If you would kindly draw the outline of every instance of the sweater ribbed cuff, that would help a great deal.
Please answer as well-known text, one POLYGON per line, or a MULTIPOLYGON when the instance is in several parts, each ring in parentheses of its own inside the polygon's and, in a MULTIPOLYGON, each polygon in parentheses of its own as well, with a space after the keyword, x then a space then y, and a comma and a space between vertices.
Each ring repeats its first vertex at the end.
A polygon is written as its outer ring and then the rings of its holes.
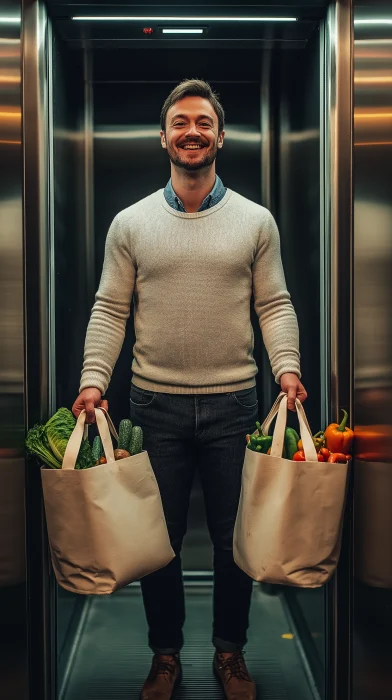
POLYGON ((90 388, 95 388, 99 390, 103 396, 107 389, 108 383, 104 380, 100 374, 90 372, 82 375, 81 381, 79 389, 79 393, 85 389, 90 388))
POLYGON ((279 385, 282 376, 287 373, 292 373, 294 374, 300 379, 302 375, 301 374, 300 370, 297 368, 284 368, 284 369, 280 371, 276 376, 275 374, 275 382, 279 385))

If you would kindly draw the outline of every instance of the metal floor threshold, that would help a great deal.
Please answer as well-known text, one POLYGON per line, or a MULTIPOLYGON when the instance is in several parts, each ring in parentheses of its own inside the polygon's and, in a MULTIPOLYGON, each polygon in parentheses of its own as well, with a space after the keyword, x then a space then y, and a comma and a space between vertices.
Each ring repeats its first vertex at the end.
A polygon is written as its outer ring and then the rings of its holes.
MULTIPOLYGON (((146 643, 147 631, 140 589, 129 587, 111 596, 91 598, 88 602, 84 619, 77 636, 63 687, 59 695, 59 700, 138 700, 141 687, 151 664, 151 652, 146 643)), ((245 657, 250 672, 257 684, 257 697, 261 700, 314 700, 308 683, 293 636, 290 629, 279 598, 267 596, 255 587, 252 601, 251 620, 245 657)), ((185 645, 181 655, 183 670, 183 681, 173 696, 173 700, 222 700, 224 695, 212 673, 211 616, 212 602, 211 587, 186 587, 187 617, 185 629, 185 645)))

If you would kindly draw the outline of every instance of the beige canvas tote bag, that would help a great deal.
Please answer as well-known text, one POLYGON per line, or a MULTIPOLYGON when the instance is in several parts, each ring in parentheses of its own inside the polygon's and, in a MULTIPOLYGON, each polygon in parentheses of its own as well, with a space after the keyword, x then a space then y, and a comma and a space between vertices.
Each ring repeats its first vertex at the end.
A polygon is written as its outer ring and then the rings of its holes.
POLYGON ((348 464, 318 462, 310 428, 301 402, 296 399, 296 407, 306 461, 298 462, 282 458, 287 417, 287 394, 281 393, 262 426, 263 433, 267 435, 273 418, 277 415, 270 455, 255 452, 246 448, 242 479, 242 487, 234 534, 234 558, 238 566, 255 580, 270 583, 312 588, 321 586, 330 579, 336 567, 340 553, 342 524, 345 500, 348 470, 348 464))
POLYGON ((82 440, 85 434, 85 411, 81 412, 66 449, 61 470, 42 467, 41 472, 48 533, 52 562, 57 581, 64 589, 81 594, 108 594, 168 564, 175 556, 170 544, 159 489, 146 451, 115 462, 109 427, 117 440, 117 434, 109 417, 100 409, 95 409, 97 425, 102 442, 107 463, 79 471, 74 468, 82 440))

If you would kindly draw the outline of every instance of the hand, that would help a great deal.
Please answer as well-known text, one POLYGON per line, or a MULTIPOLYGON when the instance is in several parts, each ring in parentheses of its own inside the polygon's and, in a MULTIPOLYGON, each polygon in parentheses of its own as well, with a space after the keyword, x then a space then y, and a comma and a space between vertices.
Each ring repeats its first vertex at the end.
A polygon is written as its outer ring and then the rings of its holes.
POLYGON ((102 400, 102 395, 99 389, 93 387, 84 389, 77 398, 71 410, 77 419, 83 409, 86 411, 86 422, 90 424, 96 421, 94 408, 101 407, 108 410, 108 403, 106 400, 102 400))
POLYGON ((297 375, 293 373, 284 373, 280 378, 280 383, 282 391, 288 394, 288 401, 287 405, 289 410, 296 412, 295 403, 296 396, 303 404, 307 397, 307 393, 304 387, 300 381, 297 375))

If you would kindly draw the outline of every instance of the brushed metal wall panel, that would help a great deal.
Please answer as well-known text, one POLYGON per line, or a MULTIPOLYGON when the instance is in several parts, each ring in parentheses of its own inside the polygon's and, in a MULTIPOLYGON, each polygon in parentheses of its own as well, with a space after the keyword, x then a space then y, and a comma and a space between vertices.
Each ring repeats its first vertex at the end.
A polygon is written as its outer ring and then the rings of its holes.
POLYGON ((24 439, 25 427, 24 404, 23 249, 23 199, 21 73, 21 2, 10 0, 1 4, 0 15, 0 277, 0 695, 3 700, 18 698, 25 700, 28 696, 27 635, 25 513, 25 478, 24 439), (6 18, 14 18, 14 23, 7 22, 6 18))
POLYGON ((390 3, 375 0, 371 5, 357 0, 354 4, 354 309, 355 366, 354 371, 354 401, 356 441, 356 462, 354 476, 354 567, 355 577, 354 600, 353 679, 353 700, 386 700, 391 697, 392 679, 391 665, 392 643, 389 632, 392 622, 392 526, 391 509, 392 487, 392 322, 391 310, 392 284, 392 25, 376 21, 392 17, 390 3))

